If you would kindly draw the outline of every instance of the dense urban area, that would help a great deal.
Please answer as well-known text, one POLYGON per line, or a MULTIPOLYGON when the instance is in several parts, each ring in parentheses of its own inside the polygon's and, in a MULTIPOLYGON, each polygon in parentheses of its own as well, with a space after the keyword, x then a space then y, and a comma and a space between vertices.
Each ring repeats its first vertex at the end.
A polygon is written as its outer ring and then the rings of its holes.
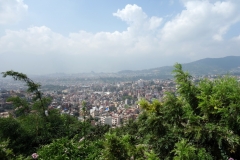
MULTIPOLYGON (((130 119, 134 120, 140 112, 138 102, 143 98, 149 101, 156 99, 161 100, 164 95, 164 92, 169 91, 175 92, 176 86, 172 79, 162 80, 158 79, 150 80, 144 80, 140 79, 136 81, 118 82, 111 83, 95 82, 88 83, 86 82, 80 82, 68 80, 69 81, 55 79, 51 79, 50 82, 43 80, 38 83, 42 84, 41 90, 44 94, 44 96, 51 97, 52 101, 49 105, 48 109, 56 108, 63 114, 69 114, 78 117, 80 121, 84 119, 81 113, 82 109, 82 102, 85 101, 87 108, 87 118, 92 118, 92 124, 107 124, 113 127, 123 124, 130 119)), ((9 116, 12 112, 13 107, 11 102, 7 102, 7 98, 14 96, 19 96, 31 100, 32 95, 26 91, 26 87, 20 82, 2 79, 0 82, 1 90, 0 97, 1 95, 1 109, 0 107, 1 116, 9 116)))
MULTIPOLYGON (((176 92, 176 85, 173 79, 160 79, 146 80, 140 79, 136 81, 110 82, 106 83, 89 79, 84 82, 80 82, 76 80, 72 79, 50 78, 46 79, 42 78, 38 83, 42 84, 41 90, 46 97, 51 97, 52 101, 49 105, 47 109, 58 109, 63 114, 67 114, 78 117, 80 121, 83 120, 82 109, 83 108, 82 101, 86 102, 87 110, 86 118, 92 118, 92 125, 99 124, 106 124, 114 127, 122 125, 131 119, 132 120, 136 119, 140 111, 138 102, 142 99, 145 99, 151 102, 155 99, 162 101, 165 92, 176 92)), ((9 115, 14 113, 12 102, 7 102, 7 98, 14 96, 19 96, 31 100, 32 96, 30 93, 26 92, 26 88, 23 83, 7 79, 1 79, 0 84, 1 89, 0 98, 1 108, 0 106, 1 117, 8 117, 9 115)), ((199 81, 199 79, 206 78, 213 79, 217 77, 216 75, 212 75, 208 76, 201 76, 193 77, 193 81, 199 81)))

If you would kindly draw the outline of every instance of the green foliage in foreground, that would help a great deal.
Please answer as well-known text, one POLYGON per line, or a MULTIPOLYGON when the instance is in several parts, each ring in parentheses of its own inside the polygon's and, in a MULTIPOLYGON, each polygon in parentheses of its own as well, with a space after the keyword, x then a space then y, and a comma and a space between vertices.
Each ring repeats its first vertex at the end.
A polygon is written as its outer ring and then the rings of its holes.
POLYGON ((12 76, 17 80, 22 80, 26 82, 29 87, 29 91, 37 96, 30 105, 26 100, 14 97, 10 99, 18 110, 16 114, 17 118, 12 117, 0 119, 0 159, 31 159, 31 153, 37 153, 39 159, 68 159, 131 160, 157 160, 161 159, 188 160, 223 160, 231 158, 240 159, 240 89, 240 85, 237 79, 229 76, 212 80, 204 79, 195 84, 192 79, 191 75, 183 71, 181 64, 176 64, 173 72, 175 76, 175 80, 178 89, 176 93, 166 93, 162 103, 156 100, 151 103, 145 100, 140 101, 142 112, 136 121, 127 123, 126 125, 119 128, 111 129, 107 126, 98 126, 92 127, 87 121, 81 122, 74 118, 67 115, 60 115, 56 110, 50 110, 48 116, 45 116, 43 112, 49 102, 48 97, 42 97, 42 94, 37 90, 39 86, 25 76, 16 72, 6 72, 3 76, 12 76), (17 77, 22 75, 22 79, 17 77), (35 86, 35 90, 30 88, 35 86))
POLYGON ((6 160, 10 158, 13 158, 14 156, 12 150, 8 148, 9 141, 3 141, 1 142, 0 143, 0 159, 2 160, 6 160))

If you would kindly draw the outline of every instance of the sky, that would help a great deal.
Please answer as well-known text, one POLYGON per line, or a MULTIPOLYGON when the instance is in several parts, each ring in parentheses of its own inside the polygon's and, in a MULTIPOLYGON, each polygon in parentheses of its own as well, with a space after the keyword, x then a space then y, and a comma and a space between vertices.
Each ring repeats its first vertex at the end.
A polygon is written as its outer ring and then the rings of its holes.
POLYGON ((240 56, 240 0, 153 0, 149 1, 143 0, 123 0, 119 1, 107 0, 7 0, 0 0, 0 72, 12 70, 28 74, 43 75, 41 74, 64 73, 103 72, 115 72, 123 70, 137 70, 155 68, 163 66, 170 66, 177 62, 180 63, 186 63, 205 58, 215 58, 229 56, 240 56))

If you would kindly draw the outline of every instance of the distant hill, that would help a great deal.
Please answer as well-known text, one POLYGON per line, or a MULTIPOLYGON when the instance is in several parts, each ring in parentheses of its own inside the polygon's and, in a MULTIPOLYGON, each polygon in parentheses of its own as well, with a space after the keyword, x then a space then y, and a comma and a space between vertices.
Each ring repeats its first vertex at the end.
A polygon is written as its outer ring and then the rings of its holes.
MULTIPOLYGON (((217 58, 207 58, 199 60, 189 63, 182 64, 184 70, 189 72, 190 74, 195 75, 203 75, 216 74, 214 75, 226 74, 230 73, 231 74, 240 74, 240 56, 227 56, 229 57, 217 58)), ((139 76, 141 75, 153 77, 162 77, 171 76, 172 74, 173 66, 166 66, 157 68, 141 70, 133 71, 129 70, 123 71, 118 72, 118 74, 127 75, 129 74, 134 75, 134 74, 139 76)))
POLYGON ((232 73, 236 73, 240 71, 239 66, 240 68, 240 56, 227 56, 229 57, 217 58, 209 58, 203 59, 193 62, 185 64, 183 64, 183 69, 189 71, 190 73, 199 75, 204 74, 223 74, 232 73))

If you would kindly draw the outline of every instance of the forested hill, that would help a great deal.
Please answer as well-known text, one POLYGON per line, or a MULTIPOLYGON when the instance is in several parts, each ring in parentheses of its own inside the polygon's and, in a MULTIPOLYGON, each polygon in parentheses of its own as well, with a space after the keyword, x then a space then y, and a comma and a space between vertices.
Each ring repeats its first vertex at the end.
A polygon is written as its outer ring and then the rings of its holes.
MULTIPOLYGON (((240 56, 227 56, 229 57, 217 58, 207 58, 196 61, 189 63, 182 64, 184 70, 188 71, 189 72, 194 75, 198 75, 217 74, 229 74, 227 73, 234 74, 240 74, 240 56)), ((135 71, 126 70, 128 71, 121 71, 117 73, 122 74, 126 74, 124 75, 131 74, 139 74, 137 75, 143 74, 151 76, 166 76, 171 75, 172 69, 173 71, 173 66, 166 66, 162 67, 135 71)))
POLYGON ((183 68, 191 73, 198 74, 222 74, 235 72, 239 72, 240 70, 240 56, 227 56, 229 57, 219 58, 209 58, 203 59, 193 62, 185 64, 183 64, 183 68))

